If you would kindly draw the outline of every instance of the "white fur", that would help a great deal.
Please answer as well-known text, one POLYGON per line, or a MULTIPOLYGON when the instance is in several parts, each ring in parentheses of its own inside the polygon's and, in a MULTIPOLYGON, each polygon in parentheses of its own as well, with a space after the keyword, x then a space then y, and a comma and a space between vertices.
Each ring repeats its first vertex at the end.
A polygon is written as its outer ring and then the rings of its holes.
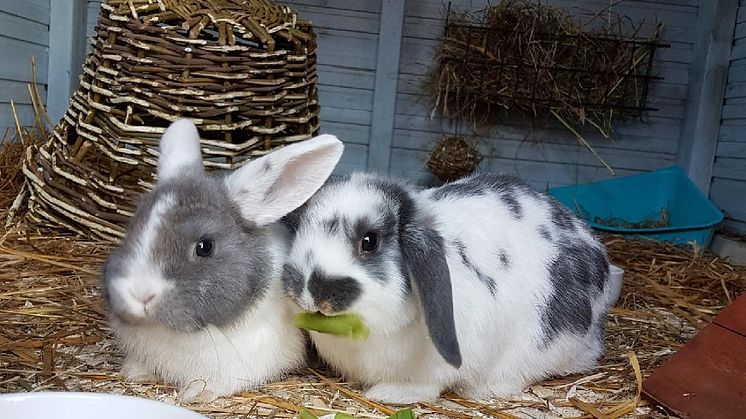
MULTIPOLYGON (((304 360, 304 344, 301 333, 292 325, 292 312, 287 299, 282 298, 279 282, 273 281, 265 296, 252 309, 248 310, 230 326, 219 328, 213 325, 194 333, 179 332, 159 325, 149 324, 139 325, 113 320, 112 325, 119 343, 126 356, 122 371, 126 378, 135 380, 156 378, 179 387, 179 396, 183 399, 208 401, 217 397, 230 395, 275 380, 301 366, 304 360)), ((277 249, 275 260, 266 262, 275 265, 274 278, 279 278, 283 252, 277 249)))
POLYGON ((202 169, 202 165, 199 138, 199 134, 194 124, 188 119, 182 118, 174 122, 169 126, 159 142, 158 179, 160 182, 177 177, 187 168, 202 169))
POLYGON ((299 143, 291 144, 262 157, 239 169, 226 178, 226 184, 239 204, 244 217, 262 225, 277 221, 288 213, 287 207, 296 208, 305 202, 330 175, 343 151, 343 145, 335 136, 326 134, 299 143))
MULTIPOLYGON (((300 205, 323 184, 341 156, 343 145, 333 136, 324 136, 290 146, 248 163, 227 177, 226 183, 235 201, 248 221, 265 228, 270 238, 269 253, 273 256, 265 262, 271 267, 268 290, 231 324, 220 328, 210 325, 194 333, 180 332, 148 320, 148 297, 167 298, 172 285, 150 256, 152 245, 158 241, 157 230, 162 214, 176 203, 168 194, 154 205, 146 221, 143 235, 135 240, 134 253, 127 259, 129 264, 120 278, 111 279, 110 291, 119 301, 126 300, 127 312, 122 316, 112 316, 112 328, 125 357, 121 372, 128 379, 162 379, 179 387, 180 396, 184 399, 210 400, 269 382, 302 365, 305 355, 303 336, 292 324, 292 309, 281 293, 280 277, 287 252, 287 233, 284 227, 272 223, 300 205)), ((203 172, 197 131, 192 122, 182 119, 172 124, 161 139, 159 163, 159 184, 180 175, 184 170, 203 172)))
MULTIPOLYGON (((552 289, 546 265, 558 254, 555 245, 541 238, 538 228, 543 225, 549 227, 553 237, 570 234, 594 247, 601 246, 580 222, 575 233, 562 232, 551 223, 549 204, 528 194, 516 195, 525 215, 519 220, 512 217, 508 207, 494 194, 466 198, 435 200, 430 199, 431 190, 410 193, 421 212, 429 216, 444 240, 452 285, 455 324, 463 363, 458 370, 447 363, 432 344, 419 303, 412 295, 404 291, 404 280, 393 264, 386 267, 388 282, 381 282, 360 267, 350 255, 354 252, 343 232, 335 235, 322 227, 321 219, 343 213, 350 221, 362 216, 374 218, 380 215, 380 196, 365 187, 368 175, 353 175, 348 182, 323 189, 313 199, 291 249, 288 261, 303 269, 305 278, 314 268, 339 276, 349 276, 358 280, 363 289, 362 295, 345 311, 359 314, 370 329, 370 336, 363 341, 314 332, 310 334, 321 356, 350 380, 360 381, 370 386, 364 396, 389 403, 411 403, 435 399, 443 390, 451 389, 464 396, 475 398, 504 396, 520 392, 530 382, 553 375, 579 372, 593 367, 602 349, 592 335, 594 328, 584 336, 561 334, 546 347, 541 344, 543 336, 540 307, 545 305, 552 289), (495 296, 475 276, 472 270, 464 265, 457 249, 449 245, 458 239, 465 245, 470 259, 481 271, 495 279, 497 284, 495 296), (504 249, 511 258, 509 271, 499 267, 499 252, 504 249)), ((594 319, 600 319, 607 307, 608 296, 593 303, 594 319)), ((316 310, 306 291, 300 304, 307 310, 316 310)))
POLYGON ((174 285, 164 279, 162 274, 155 264, 151 261, 152 247, 156 240, 156 230, 162 221, 162 215, 176 204, 172 195, 165 195, 151 208, 142 236, 138 237, 135 254, 130 257, 130 263, 127 267, 125 275, 114 280, 111 285, 113 292, 120 296, 122 301, 126 304, 124 315, 131 321, 141 321, 147 317, 147 307, 155 303, 166 294, 174 285))

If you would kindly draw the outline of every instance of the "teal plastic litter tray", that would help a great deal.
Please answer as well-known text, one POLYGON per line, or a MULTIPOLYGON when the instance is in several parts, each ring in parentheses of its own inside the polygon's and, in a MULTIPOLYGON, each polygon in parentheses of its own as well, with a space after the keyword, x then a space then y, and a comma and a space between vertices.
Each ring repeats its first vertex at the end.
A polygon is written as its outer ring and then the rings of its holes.
POLYGON ((680 244, 694 242, 703 247, 708 246, 715 232, 723 221, 723 214, 698 189, 678 165, 655 171, 586 184, 553 188, 548 189, 548 193, 583 219, 594 229, 605 232, 680 244))

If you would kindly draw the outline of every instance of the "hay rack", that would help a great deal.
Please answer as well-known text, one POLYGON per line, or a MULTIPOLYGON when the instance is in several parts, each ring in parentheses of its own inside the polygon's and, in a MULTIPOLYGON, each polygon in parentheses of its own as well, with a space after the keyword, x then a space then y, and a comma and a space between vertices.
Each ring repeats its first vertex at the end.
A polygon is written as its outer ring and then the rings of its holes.
POLYGON ((656 49, 669 46, 659 42, 661 25, 657 25, 649 37, 636 36, 641 26, 633 27, 634 32, 631 36, 624 33, 621 21, 602 30, 590 30, 579 24, 563 10, 523 0, 504 0, 499 5, 489 6, 477 15, 453 11, 448 3, 444 40, 436 56, 435 65, 429 76, 427 86, 432 96, 434 109, 446 118, 467 119, 476 127, 496 125, 505 114, 510 113, 536 118, 556 119, 577 134, 578 127, 590 124, 607 137, 611 134, 612 122, 617 119, 642 118, 646 112, 658 110, 648 105, 649 82, 661 79, 652 74, 656 49))

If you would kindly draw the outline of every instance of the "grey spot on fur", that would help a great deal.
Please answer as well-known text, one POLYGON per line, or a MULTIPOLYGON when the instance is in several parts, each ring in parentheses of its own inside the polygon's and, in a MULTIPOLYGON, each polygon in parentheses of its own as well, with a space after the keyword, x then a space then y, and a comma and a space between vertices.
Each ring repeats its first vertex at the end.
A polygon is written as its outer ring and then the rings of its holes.
POLYGON ((551 233, 549 229, 546 225, 543 225, 539 226, 538 231, 539 235, 544 239, 551 242, 552 241, 552 237, 551 233))
POLYGON ((576 218, 572 212, 554 199, 548 198, 548 201, 551 207, 551 218, 554 225, 561 229, 568 231, 575 231, 576 227, 574 222, 576 218))
POLYGON ((515 196, 511 193, 506 191, 500 194, 499 196, 501 200, 508 208, 514 218, 519 219, 523 218, 523 208, 515 196))
POLYGON ((281 278, 281 282, 285 294, 293 298, 299 297, 302 293, 304 285, 304 278, 300 271, 291 264, 285 264, 283 268, 283 273, 281 278))
POLYGON ((333 235, 338 233, 340 229, 341 219, 340 215, 336 215, 331 218, 323 221, 323 225, 324 229, 328 234, 333 235))
POLYGON ((116 315, 123 303, 112 298, 108 288, 122 275, 122 266, 129 266, 137 253, 135 249, 146 227, 154 205, 169 194, 176 202, 161 215, 162 221, 155 231, 156 240, 148 258, 163 272, 166 279, 175 284, 174 288, 154 305, 151 311, 154 321, 176 330, 195 331, 209 324, 221 326, 232 322, 262 296, 267 287, 270 274, 269 232, 246 221, 229 197, 220 175, 214 176, 186 176, 157 185, 154 191, 143 196, 125 238, 109 259, 102 276, 104 294, 108 296, 110 311, 116 315), (194 252, 195 242, 204 237, 214 240, 214 249, 211 257, 195 257, 194 252))
POLYGON ((476 275, 480 282, 486 286, 490 293, 494 296, 496 292, 496 281, 491 277, 483 273, 479 268, 475 266, 467 256, 466 248, 462 241, 457 240, 453 242, 453 245, 457 250, 461 259, 462 264, 472 271, 476 275))
POLYGON ((510 269, 511 264, 512 262, 510 258, 507 253, 503 250, 504 251, 500 251, 500 255, 499 256, 503 269, 507 270, 510 269))
POLYGON ((311 275, 308 282, 308 289, 317 307, 323 305, 329 305, 334 312, 342 311, 349 307, 359 296, 361 292, 361 288, 359 284, 355 279, 348 277, 341 277, 329 276, 315 269, 311 275))
POLYGON ((282 218, 281 218, 279 222, 286 227, 289 235, 289 239, 292 241, 297 233, 300 226, 300 220, 305 212, 307 207, 307 203, 304 204, 282 218))
POLYGON ((478 183, 474 182, 459 181, 454 183, 448 183, 433 190, 431 197, 434 200, 454 199, 465 198, 484 195, 486 192, 486 188, 478 183))
POLYGON ((514 218, 519 219, 523 217, 524 210, 517 197, 521 195, 533 196, 535 197, 539 196, 538 192, 525 182, 519 178, 512 176, 497 175, 490 173, 479 173, 464 179, 435 188, 431 193, 431 199, 436 200, 468 198, 468 197, 483 196, 488 193, 495 193, 508 209, 514 218))
POLYGON ((553 289, 553 293, 542 315, 543 327, 545 335, 545 342, 549 342, 564 332, 583 334, 587 332, 593 321, 591 303, 592 297, 596 298, 602 291, 608 275, 608 261, 604 252, 583 242, 569 242, 560 243, 560 252, 548 267, 549 274, 553 289))

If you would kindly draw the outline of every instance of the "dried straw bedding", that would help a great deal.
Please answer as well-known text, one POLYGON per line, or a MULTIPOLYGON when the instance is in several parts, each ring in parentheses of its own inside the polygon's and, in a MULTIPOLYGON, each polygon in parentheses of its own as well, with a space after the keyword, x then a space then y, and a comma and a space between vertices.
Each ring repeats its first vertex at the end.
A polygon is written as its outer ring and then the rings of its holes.
MULTIPOLYGON (((625 284, 619 301, 609 316, 606 341, 607 350, 598 367, 584 375, 565 377, 538 383, 526 390, 522 397, 511 400, 462 400, 447 394, 436 402, 414 406, 418 416, 459 418, 476 417, 606 417, 667 416, 639 396, 639 381, 685 343, 717 313, 746 288, 746 269, 732 266, 706 252, 656 243, 631 242, 615 237, 605 239, 614 263, 625 269, 625 284)), ((0 392, 53 390, 107 392, 134 395, 177 403, 174 388, 158 383, 135 383, 123 381, 118 374, 121 358, 111 339, 100 297, 98 271, 110 245, 76 236, 36 229, 20 224, 4 229, 0 235, 0 392)), ((303 370, 283 381, 204 405, 195 404, 188 407, 211 417, 293 417, 303 406, 318 414, 342 410, 366 418, 381 418, 392 412, 395 406, 381 406, 362 397, 359 384, 344 382, 320 364, 313 369, 303 370)), ((0 155, 0 215, 5 216, 20 188, 22 177, 19 171, 20 146, 6 142, 0 155)))

